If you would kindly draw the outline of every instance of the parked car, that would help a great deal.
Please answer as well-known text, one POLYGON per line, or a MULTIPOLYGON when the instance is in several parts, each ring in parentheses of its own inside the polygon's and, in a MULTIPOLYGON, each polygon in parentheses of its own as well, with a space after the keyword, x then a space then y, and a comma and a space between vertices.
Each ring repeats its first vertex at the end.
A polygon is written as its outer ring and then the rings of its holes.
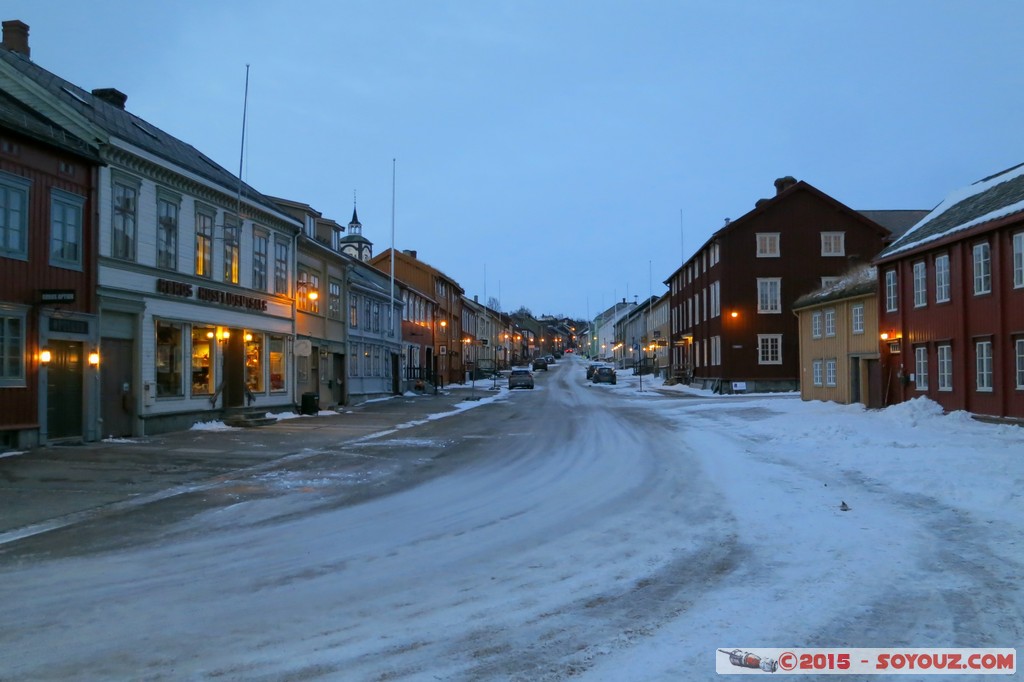
POLYGON ((529 369, 521 368, 513 368, 509 376, 508 386, 510 390, 516 388, 523 388, 534 389, 534 378, 533 374, 529 369))
POLYGON ((587 380, 591 380, 596 369, 604 365, 599 362, 592 362, 587 365, 586 372, 586 376, 587 380))
POLYGON ((606 366, 596 368, 591 379, 593 383, 609 383, 615 385, 616 383, 616 374, 614 369, 606 366))
POLYGON ((549 355, 544 356, 546 361, 550 365, 555 364, 556 360, 554 356, 549 354, 549 355))
POLYGON ((538 357, 533 359, 532 367, 533 371, 537 371, 542 369, 548 372, 548 363, 546 359, 542 357, 538 357))

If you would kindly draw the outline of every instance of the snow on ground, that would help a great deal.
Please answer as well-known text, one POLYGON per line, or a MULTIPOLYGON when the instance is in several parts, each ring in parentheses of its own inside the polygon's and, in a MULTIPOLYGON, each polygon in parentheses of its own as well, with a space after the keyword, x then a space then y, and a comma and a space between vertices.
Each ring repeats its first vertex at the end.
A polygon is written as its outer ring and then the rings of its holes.
POLYGON ((920 399, 881 411, 799 399, 795 394, 727 397, 676 387, 620 370, 616 386, 585 383, 579 360, 538 378, 539 391, 480 391, 481 399, 458 402, 463 410, 502 400, 503 407, 441 429, 388 438, 396 429, 346 443, 344 449, 373 464, 365 469, 266 472, 256 480, 274 489, 308 496, 331 486, 373 485, 391 472, 388 447, 427 464, 443 444, 475 454, 468 464, 398 493, 273 523, 255 523, 303 508, 293 498, 251 499, 188 521, 178 542, 8 569, 0 575, 20 628, 0 634, 0 648, 19 652, 19 670, 75 675, 83 669, 111 680, 126 669, 174 672, 151 679, 452 679, 715 680, 716 649, 772 647, 1010 647, 1024 638, 1024 503, 1024 428, 983 423, 920 399), (62 661, 49 655, 60 640, 62 661))
POLYGON ((585 679, 702 679, 713 664, 714 648, 839 646, 862 647, 935 646, 1012 647, 1024 634, 1024 601, 1019 584, 1024 562, 1024 427, 979 422, 963 411, 945 415, 939 405, 923 397, 879 411, 868 411, 862 406, 800 401, 798 395, 720 396, 686 387, 663 387, 660 380, 644 377, 645 392, 639 392, 640 378, 620 370, 617 390, 636 400, 650 399, 651 410, 683 427, 679 444, 693 451, 742 532, 741 542, 753 551, 746 583, 712 591, 683 618, 659 630, 625 655, 598 657, 585 679), (709 399, 698 402, 658 401, 658 388, 709 399), (875 624, 888 610, 893 611, 891 631, 875 624), (742 410, 722 410, 742 396, 742 410), (688 660, 683 652, 700 652, 688 660))

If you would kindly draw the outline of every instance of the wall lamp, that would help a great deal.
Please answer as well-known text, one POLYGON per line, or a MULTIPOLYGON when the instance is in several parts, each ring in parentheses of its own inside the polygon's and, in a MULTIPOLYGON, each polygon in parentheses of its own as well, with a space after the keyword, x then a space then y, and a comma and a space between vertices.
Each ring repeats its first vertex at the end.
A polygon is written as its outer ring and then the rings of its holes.
POLYGON ((42 364, 49 364, 52 359, 52 353, 48 347, 43 347, 40 351, 39 359, 42 364))
POLYGON ((100 354, 98 350, 92 350, 88 355, 88 364, 93 367, 98 367, 100 360, 100 354))

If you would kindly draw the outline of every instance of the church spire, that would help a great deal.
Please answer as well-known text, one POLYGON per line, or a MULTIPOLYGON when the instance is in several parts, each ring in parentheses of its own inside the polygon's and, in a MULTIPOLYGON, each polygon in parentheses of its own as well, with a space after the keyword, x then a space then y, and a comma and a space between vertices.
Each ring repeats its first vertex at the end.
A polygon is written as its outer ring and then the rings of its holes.
POLYGON ((356 192, 354 189, 353 194, 353 211, 352 218, 348 226, 348 231, 350 235, 355 234, 360 236, 362 226, 358 218, 356 206, 356 192))

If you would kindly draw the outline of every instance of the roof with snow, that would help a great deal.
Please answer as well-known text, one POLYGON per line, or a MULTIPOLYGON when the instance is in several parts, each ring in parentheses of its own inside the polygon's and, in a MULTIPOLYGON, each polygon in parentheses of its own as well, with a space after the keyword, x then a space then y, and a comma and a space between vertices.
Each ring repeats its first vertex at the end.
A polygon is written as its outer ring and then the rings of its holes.
POLYGON ((872 294, 877 291, 877 270, 872 266, 861 266, 850 271, 835 282, 798 298, 793 305, 794 310, 821 304, 828 302, 872 294))
POLYGON ((889 230, 892 234, 894 239, 899 237, 928 214, 929 210, 911 210, 900 209, 896 210, 859 210, 858 213, 889 230))
POLYGON ((923 219, 912 227, 891 245, 882 251, 878 258, 882 259, 923 246, 960 231, 966 230, 975 226, 1024 211, 1024 163, 952 192, 952 193, 923 219))

